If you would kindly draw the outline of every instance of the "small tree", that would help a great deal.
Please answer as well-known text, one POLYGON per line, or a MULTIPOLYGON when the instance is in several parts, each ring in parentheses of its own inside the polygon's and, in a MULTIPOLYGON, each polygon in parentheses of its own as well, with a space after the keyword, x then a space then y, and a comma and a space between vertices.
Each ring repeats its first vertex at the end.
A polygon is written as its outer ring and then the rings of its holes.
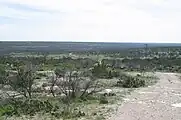
POLYGON ((60 79, 57 77, 56 77, 53 79, 52 80, 51 92, 54 97, 55 95, 53 88, 54 86, 58 86, 60 90, 61 93, 65 94, 67 102, 71 102, 69 101, 76 98, 83 98, 88 96, 98 91, 99 86, 98 81, 91 76, 87 77, 83 77, 84 75, 79 72, 75 71, 70 71, 72 72, 66 72, 66 74, 60 79))
POLYGON ((107 78, 108 76, 108 71, 106 65, 103 63, 97 63, 94 67, 93 66, 92 73, 95 77, 102 78, 107 78))
POLYGON ((25 66, 17 67, 17 74, 13 76, 12 76, 10 80, 8 80, 9 85, 17 92, 22 94, 23 95, 25 96, 23 97, 30 98, 32 97, 32 86, 33 86, 36 75, 36 71, 34 66, 31 64, 26 64, 25 66))
POLYGON ((5 83, 6 85, 6 80, 8 75, 8 71, 7 73, 6 70, 5 66, 1 65, 0 66, 0 84, 4 85, 5 83))

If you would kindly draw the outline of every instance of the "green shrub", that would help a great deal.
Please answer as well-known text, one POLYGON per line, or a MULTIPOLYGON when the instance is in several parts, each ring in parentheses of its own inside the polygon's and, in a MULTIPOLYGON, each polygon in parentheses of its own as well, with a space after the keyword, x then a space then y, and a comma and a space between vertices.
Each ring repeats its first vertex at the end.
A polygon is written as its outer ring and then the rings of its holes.
POLYGON ((96 63, 98 64, 94 66, 92 70, 92 74, 96 77, 99 78, 112 79, 114 77, 118 77, 119 75, 119 71, 118 73, 115 69, 114 71, 113 68, 108 68, 103 62, 102 64, 98 63, 96 63))
POLYGON ((100 64, 98 63, 97 65, 93 67, 92 72, 93 75, 98 78, 108 78, 108 71, 105 65, 104 64, 100 64))
POLYGON ((76 107, 71 105, 69 106, 64 107, 63 111, 60 113, 62 114, 60 114, 63 119, 77 118, 83 116, 85 116, 85 112, 82 111, 78 108, 74 108, 76 107))
POLYGON ((100 99, 99 103, 102 104, 108 104, 109 103, 106 97, 104 96, 103 95, 100 99))
POLYGON ((49 113, 55 109, 55 105, 54 107, 49 101, 44 101, 36 100, 28 99, 30 100, 26 99, 28 100, 11 101, 9 104, 1 106, 0 109, 0 110, 1 115, 19 115, 17 116, 22 115, 30 115, 32 116, 39 112, 44 112, 49 113))
POLYGON ((122 74, 119 81, 118 80, 117 85, 125 88, 135 88, 142 87, 146 85, 146 81, 142 78, 138 76, 131 76, 124 74, 122 74))
POLYGON ((5 105, 7 106, 0 106, 0 116, 4 116, 5 115, 9 116, 13 115, 14 108, 12 107, 14 106, 9 105, 5 105))
POLYGON ((57 105, 51 103, 47 100, 45 101, 34 99, 27 99, 25 100, 15 100, 8 102, 8 103, 1 106, 0 107, 0 117, 3 116, 7 116, 9 117, 15 115, 15 116, 28 115, 33 116, 37 114, 38 113, 47 113, 57 118, 65 118, 63 119, 75 118, 83 116, 85 116, 85 113, 79 109, 73 109, 76 107, 72 105, 66 105, 61 108, 57 105))

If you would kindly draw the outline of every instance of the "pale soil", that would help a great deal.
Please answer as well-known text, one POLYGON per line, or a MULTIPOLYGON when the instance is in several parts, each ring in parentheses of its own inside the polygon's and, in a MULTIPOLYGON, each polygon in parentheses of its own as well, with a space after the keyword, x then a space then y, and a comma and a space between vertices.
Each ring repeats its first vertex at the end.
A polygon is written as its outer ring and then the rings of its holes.
POLYGON ((122 105, 118 106, 118 108, 116 112, 112 113, 111 117, 107 118, 107 120, 181 120, 181 82, 177 74, 173 73, 155 73, 160 79, 156 85, 145 88, 142 88, 133 92, 131 95, 127 96, 127 98, 122 105))

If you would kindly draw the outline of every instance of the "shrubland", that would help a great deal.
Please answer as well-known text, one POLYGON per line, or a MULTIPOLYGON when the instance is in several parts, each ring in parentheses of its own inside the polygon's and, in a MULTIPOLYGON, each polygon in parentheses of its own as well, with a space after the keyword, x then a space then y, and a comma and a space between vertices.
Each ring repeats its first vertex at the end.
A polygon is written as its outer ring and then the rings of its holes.
MULTIPOLYGON (((93 119, 92 116, 96 118, 104 118, 104 113, 98 113, 105 110, 105 106, 111 106, 116 100, 120 100, 124 95, 124 91, 128 92, 134 88, 145 87, 150 85, 155 78, 149 77, 144 73, 147 72, 158 70, 163 66, 167 66, 175 60, 161 62, 164 60, 154 58, 154 60, 146 59, 136 59, 138 58, 130 59, 125 58, 121 59, 108 59, 106 58, 97 60, 89 58, 80 58, 62 57, 57 59, 51 58, 47 58, 47 56, 35 57, 7 57, 7 56, 0 59, 1 68, 0 66, 0 75, 1 93, 0 100, 2 101, 0 104, 0 116, 4 117, 13 118, 19 118, 23 116, 30 117, 40 115, 44 115, 54 119, 63 119, 80 118, 80 117, 93 119), (134 72, 139 73, 135 75, 127 74, 130 72, 134 72), (98 110, 103 107, 104 109, 98 110), (161 66, 157 65, 161 63, 161 66)), ((179 66, 178 60, 174 65, 179 66)))

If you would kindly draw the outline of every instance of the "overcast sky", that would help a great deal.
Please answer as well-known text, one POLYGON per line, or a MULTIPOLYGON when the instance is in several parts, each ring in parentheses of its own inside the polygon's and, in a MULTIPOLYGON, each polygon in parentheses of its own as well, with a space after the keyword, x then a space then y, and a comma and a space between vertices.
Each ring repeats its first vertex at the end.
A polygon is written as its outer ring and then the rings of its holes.
POLYGON ((0 40, 46 40, 67 41, 110 42, 168 42, 176 42, 181 43, 181 0, 0 0, 0 40))

